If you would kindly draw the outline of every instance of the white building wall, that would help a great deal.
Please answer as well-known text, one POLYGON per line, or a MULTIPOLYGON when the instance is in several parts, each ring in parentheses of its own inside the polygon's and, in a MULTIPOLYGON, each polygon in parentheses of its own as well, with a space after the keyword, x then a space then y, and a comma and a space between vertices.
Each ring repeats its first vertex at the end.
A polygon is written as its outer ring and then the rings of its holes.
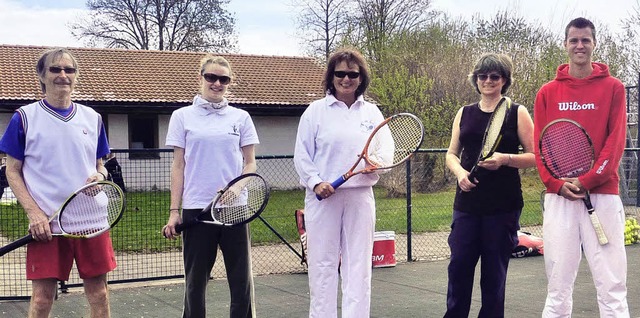
POLYGON ((269 116, 252 116, 260 140, 260 144, 256 149, 256 155, 292 155, 294 150, 296 135, 299 121, 299 117, 269 116))
MULTIPOLYGON (((274 116, 252 116, 261 143, 256 148, 256 156, 283 155, 293 155, 295 140, 299 121, 299 117, 274 116)), ((128 188, 133 191, 147 189, 151 187, 163 190, 168 190, 168 184, 163 181, 169 179, 168 169, 152 169, 154 175, 148 178, 159 182, 153 182, 135 176, 159 163, 161 167, 170 166, 171 162, 171 154, 160 153, 162 159, 130 160, 128 154, 118 153, 116 156, 123 169, 123 176, 128 188)), ((258 172, 265 176, 272 186, 279 188, 290 188, 298 186, 297 176, 291 159, 269 159, 258 162, 258 172)), ((107 122, 109 126, 107 132, 111 149, 129 149, 129 143, 128 114, 109 114, 107 122)), ((158 115, 158 144, 160 149, 168 149, 165 145, 166 136, 170 115, 158 115)), ((4 132, 13 113, 0 113, 0 137, 4 132)))
POLYGON ((170 115, 159 115, 158 118, 158 127, 159 131, 158 134, 159 148, 172 148, 165 145, 166 141, 166 136, 167 134, 170 117, 170 115))
POLYGON ((107 122, 109 126, 107 130, 108 132, 108 138, 110 147, 114 149, 126 149, 129 147, 128 124, 128 115, 124 114, 109 114, 107 122))

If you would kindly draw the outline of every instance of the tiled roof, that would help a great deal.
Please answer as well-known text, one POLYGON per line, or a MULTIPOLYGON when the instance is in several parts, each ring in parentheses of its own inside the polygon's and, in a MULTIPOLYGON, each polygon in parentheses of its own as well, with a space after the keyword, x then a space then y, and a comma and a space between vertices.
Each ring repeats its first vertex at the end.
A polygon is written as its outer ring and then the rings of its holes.
MULTIPOLYGON (((199 52, 187 52, 81 48, 69 48, 78 61, 80 73, 79 82, 71 98, 76 101, 127 103, 189 103, 199 88, 197 81, 199 62, 205 53, 199 52)), ((250 105, 306 105, 315 100, 324 96, 321 84, 324 68, 312 58, 298 57, 247 55, 234 54, 221 54, 231 63, 236 79, 229 88, 227 97, 231 103, 250 105)), ((6 45, 0 45, 0 101, 5 100, 34 100, 42 98, 40 86, 35 73, 35 65, 40 54, 49 47, 6 45)))

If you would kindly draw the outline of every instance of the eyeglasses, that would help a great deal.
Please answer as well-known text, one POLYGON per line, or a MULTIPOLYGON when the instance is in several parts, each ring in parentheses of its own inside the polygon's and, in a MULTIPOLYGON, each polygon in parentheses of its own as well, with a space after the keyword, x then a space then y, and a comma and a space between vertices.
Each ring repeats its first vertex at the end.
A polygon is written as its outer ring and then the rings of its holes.
POLYGON ((344 71, 334 71, 334 76, 339 78, 343 78, 346 76, 350 79, 354 79, 359 77, 361 73, 353 71, 348 72, 344 71))
POLYGON ((49 72, 57 74, 60 73, 64 70, 65 73, 69 74, 73 74, 77 72, 77 69, 72 67, 63 67, 51 66, 48 68, 49 72))
POLYGON ((501 79, 503 77, 499 74, 488 74, 490 75, 484 74, 478 74, 477 77, 477 79, 481 81, 485 81, 489 78, 492 81, 497 81, 501 79))
POLYGON ((222 75, 218 75, 211 73, 203 73, 202 75, 206 81, 213 84, 217 81, 219 81, 221 85, 225 85, 230 83, 231 79, 229 76, 222 75))

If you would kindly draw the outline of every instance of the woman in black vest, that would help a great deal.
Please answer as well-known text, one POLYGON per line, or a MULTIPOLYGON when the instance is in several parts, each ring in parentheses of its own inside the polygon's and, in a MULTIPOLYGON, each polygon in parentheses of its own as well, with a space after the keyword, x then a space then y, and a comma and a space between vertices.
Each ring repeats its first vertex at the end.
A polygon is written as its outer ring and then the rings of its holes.
POLYGON ((451 251, 451 257, 448 272, 447 310, 445 317, 468 317, 470 306, 476 265, 481 259, 481 286, 482 304, 478 317, 503 317, 507 268, 511 253, 518 241, 517 234, 523 201, 518 168, 535 167, 532 118, 525 107, 512 102, 506 120, 504 133, 496 152, 489 158, 479 163, 476 175, 469 181, 469 172, 479 156, 486 126, 492 113, 512 83, 511 73, 513 66, 511 59, 503 54, 485 54, 477 62, 468 78, 470 83, 480 95, 480 101, 460 108, 454 120, 450 144, 446 156, 446 165, 456 177, 458 183, 454 204, 451 231, 448 241, 451 251), (520 145, 525 150, 519 154, 520 145))

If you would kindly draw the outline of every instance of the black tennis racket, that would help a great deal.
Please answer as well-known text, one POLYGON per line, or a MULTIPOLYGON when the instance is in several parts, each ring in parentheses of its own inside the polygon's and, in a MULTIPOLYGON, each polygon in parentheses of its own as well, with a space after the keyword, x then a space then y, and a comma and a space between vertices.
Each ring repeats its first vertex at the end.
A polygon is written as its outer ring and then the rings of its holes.
MULTIPOLYGON (((335 190, 350 178, 361 173, 369 173, 379 170, 390 169, 401 164, 410 158, 419 148, 423 140, 424 132, 424 128, 421 120, 413 114, 407 113, 400 113, 387 118, 376 127, 374 129, 370 135, 361 153, 352 167, 347 172, 330 184, 335 190), (366 163, 364 167, 356 171, 362 160, 366 163)), ((322 200, 322 197, 316 195, 318 200, 322 200)))
POLYGON ((267 183, 262 176, 255 173, 248 173, 240 176, 234 179, 227 184, 224 189, 220 190, 210 204, 202 210, 202 212, 193 219, 177 225, 175 229, 178 233, 198 223, 212 224, 222 226, 236 226, 247 223, 257 218, 267 205, 270 193, 270 190, 267 183))
MULTIPOLYGON (((49 222, 56 220, 62 233, 53 233, 54 236, 59 236, 73 238, 88 238, 95 237, 105 232, 117 224, 121 218, 125 207, 125 198, 122 190, 115 183, 108 181, 99 181, 84 185, 67 198, 60 208, 49 218, 49 222)), ((35 241, 34 237, 29 234, 1 248, 0 249, 0 256, 12 251, 31 242, 35 241)))
MULTIPOLYGON (((595 154, 592 141, 585 129, 578 123, 572 120, 566 119, 558 119, 551 122, 545 126, 541 133, 539 144, 540 153, 543 164, 553 177, 557 179, 564 178, 576 178, 585 174, 594 166, 595 154)), ((598 217, 594 212, 595 210, 590 199, 588 190, 583 199, 600 244, 605 245, 608 241, 598 217)))
POLYGON ((509 97, 502 97, 498 104, 491 115, 486 127, 482 144, 482 149, 476 162, 470 171, 468 178, 473 183, 477 174, 478 163, 491 157, 495 152, 499 145, 505 130, 505 124, 511 108, 511 101, 509 97))

